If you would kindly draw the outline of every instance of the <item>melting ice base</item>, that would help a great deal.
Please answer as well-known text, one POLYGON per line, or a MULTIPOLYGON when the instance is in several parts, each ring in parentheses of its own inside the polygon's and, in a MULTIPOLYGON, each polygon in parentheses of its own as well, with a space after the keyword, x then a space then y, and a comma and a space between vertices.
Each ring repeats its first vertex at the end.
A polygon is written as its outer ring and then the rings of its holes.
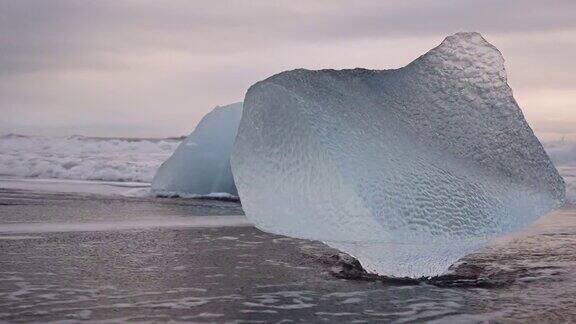
POLYGON ((227 106, 217 107, 202 118, 195 130, 180 144, 174 153, 158 170, 152 182, 152 189, 156 194, 185 196, 202 195, 217 193, 226 193, 237 196, 237 192, 232 175, 230 165, 230 157, 242 112, 242 103, 236 103, 227 106))
POLYGON ((232 156, 232 169, 246 215, 261 229, 278 234, 323 241, 355 256, 370 270, 385 275, 419 277, 440 274, 459 258, 480 247, 492 238, 517 230, 564 203, 565 188, 561 178, 526 122, 507 84, 503 58, 498 50, 476 33, 459 33, 445 39, 442 43, 404 68, 386 71, 364 70, 297 70, 281 73, 252 86, 246 94, 243 114, 232 156))

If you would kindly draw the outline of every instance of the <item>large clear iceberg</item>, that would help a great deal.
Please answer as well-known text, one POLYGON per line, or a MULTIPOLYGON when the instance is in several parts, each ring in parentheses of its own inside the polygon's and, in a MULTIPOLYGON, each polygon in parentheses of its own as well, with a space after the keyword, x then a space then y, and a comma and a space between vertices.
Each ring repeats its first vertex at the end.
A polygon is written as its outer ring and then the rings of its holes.
POLYGON ((155 194, 162 195, 201 196, 219 193, 225 193, 236 196, 237 191, 231 171, 230 162, 230 156, 242 113, 242 102, 214 108, 211 112, 204 116, 195 129, 178 147, 172 156, 161 165, 153 179, 152 190, 155 194))
POLYGON ((437 275, 443 272, 457 259, 477 249, 493 238, 517 230, 564 203, 565 190, 563 181, 524 118, 507 83, 502 54, 478 33, 458 33, 447 38, 438 46, 405 67, 394 70, 327 70, 313 71, 301 69, 280 73, 253 85, 246 94, 243 114, 231 159, 234 176, 246 215, 262 230, 283 235, 323 241, 358 258, 366 269, 383 275, 416 277, 437 275))

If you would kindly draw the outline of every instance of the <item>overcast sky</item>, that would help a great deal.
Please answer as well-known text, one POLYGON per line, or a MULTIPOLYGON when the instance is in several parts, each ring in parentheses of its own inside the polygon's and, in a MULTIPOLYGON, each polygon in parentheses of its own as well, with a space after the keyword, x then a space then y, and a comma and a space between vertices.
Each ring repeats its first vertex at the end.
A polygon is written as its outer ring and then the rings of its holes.
POLYGON ((317 1, 178 1, 124 0, 66 1, 0 0, 0 133, 16 132, 26 134, 120 136, 175 136, 189 133, 203 115, 215 106, 241 101, 249 85, 280 71, 302 67, 310 69, 363 67, 374 69, 399 68, 440 43, 445 36, 460 31, 478 31, 501 51, 505 57, 510 85, 531 126, 542 137, 576 134, 576 1, 548 1, 536 0, 514 1, 339 1, 335 0, 317 1))

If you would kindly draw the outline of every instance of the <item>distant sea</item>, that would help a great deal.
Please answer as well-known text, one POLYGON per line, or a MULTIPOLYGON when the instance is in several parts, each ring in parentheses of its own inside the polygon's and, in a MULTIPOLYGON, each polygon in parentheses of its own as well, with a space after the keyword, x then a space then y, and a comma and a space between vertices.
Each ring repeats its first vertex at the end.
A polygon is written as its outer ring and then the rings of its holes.
MULTIPOLYGON (((183 138, 114 138, 88 137, 76 135, 64 137, 27 136, 14 134, 0 135, 0 175, 25 178, 88 180, 123 182, 135 182, 150 183, 158 167, 172 154, 183 138)), ((568 140, 557 140, 543 143, 545 148, 566 182, 568 200, 576 204, 576 141, 568 140)))

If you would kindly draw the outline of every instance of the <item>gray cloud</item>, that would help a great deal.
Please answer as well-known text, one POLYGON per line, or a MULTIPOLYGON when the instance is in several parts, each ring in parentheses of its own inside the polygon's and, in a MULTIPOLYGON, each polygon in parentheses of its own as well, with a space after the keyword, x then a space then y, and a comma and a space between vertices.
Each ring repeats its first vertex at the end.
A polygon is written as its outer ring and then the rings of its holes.
POLYGON ((93 1, 55 0, 51 1, 3 0, 0 4, 0 44, 3 55, 2 69, 51 68, 68 64, 81 67, 106 68, 111 53, 128 54, 134 51, 146 51, 162 48, 206 53, 252 50, 289 42, 298 43, 322 42, 367 37, 406 37, 444 35, 462 30, 479 30, 485 33, 522 33, 576 29, 576 1, 445 1, 441 3, 437 1, 316 1, 223 1, 214 3, 194 1, 113 1, 107 0, 93 1))
POLYGON ((405 64, 439 42, 444 36, 460 30, 475 30, 483 33, 502 50, 507 60, 512 84, 518 95, 536 88, 570 88, 575 82, 576 68, 568 67, 576 50, 574 38, 576 34, 576 2, 572 1, 331 1, 170 1, 130 0, 66 1, 0 0, 0 112, 5 116, 0 127, 10 131, 37 129, 52 133, 78 131, 78 125, 86 125, 86 133, 98 135, 125 135, 140 134, 148 128, 153 135, 173 135, 189 131, 202 115, 213 106, 241 100, 245 89, 254 82, 278 71, 302 66, 310 68, 363 66, 381 68, 405 64))

